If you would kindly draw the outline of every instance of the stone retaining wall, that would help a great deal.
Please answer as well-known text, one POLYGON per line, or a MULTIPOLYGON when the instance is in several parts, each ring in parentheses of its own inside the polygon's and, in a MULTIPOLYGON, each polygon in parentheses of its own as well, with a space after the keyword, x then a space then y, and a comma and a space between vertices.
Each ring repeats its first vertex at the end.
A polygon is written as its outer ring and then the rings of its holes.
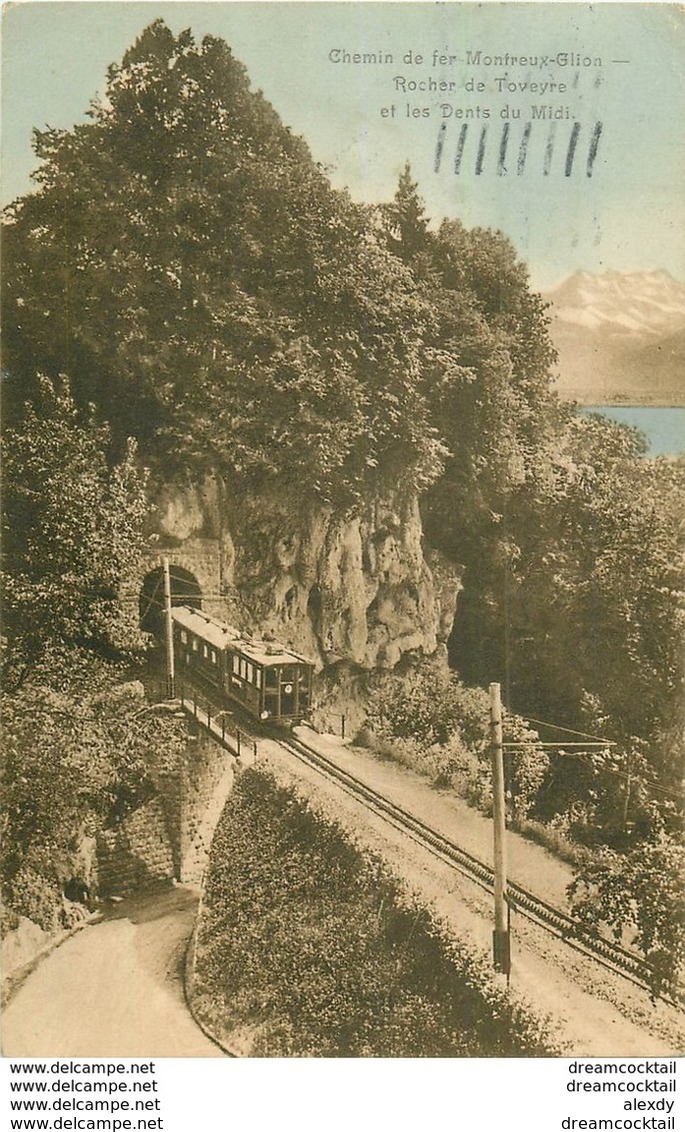
POLYGON ((178 879, 186 884, 201 888, 214 831, 234 781, 234 759, 227 751, 201 734, 190 747, 183 782, 183 792, 178 842, 179 854, 179 866, 178 879))
POLYGON ((233 783, 233 758, 226 750, 201 734, 189 742, 180 768, 173 774, 157 777, 158 796, 129 816, 117 829, 104 832, 98 838, 98 887, 100 896, 123 895, 172 879, 197 887, 201 886, 215 828, 233 783))
POLYGON ((174 876, 174 859, 162 799, 155 798, 128 817, 119 828, 101 833, 98 837, 99 896, 124 895, 153 886, 165 880, 171 881, 174 876))

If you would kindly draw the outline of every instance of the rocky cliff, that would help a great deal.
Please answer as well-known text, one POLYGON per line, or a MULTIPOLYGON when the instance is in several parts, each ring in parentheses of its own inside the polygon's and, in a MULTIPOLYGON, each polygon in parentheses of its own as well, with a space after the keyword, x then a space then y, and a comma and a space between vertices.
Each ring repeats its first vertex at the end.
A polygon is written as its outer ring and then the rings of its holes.
POLYGON ((250 496, 232 491, 217 479, 208 479, 199 487, 164 486, 157 495, 154 528, 160 544, 180 551, 215 544, 218 549, 220 586, 219 603, 206 604, 241 626, 273 635, 314 659, 325 684, 342 683, 348 675, 393 668, 407 655, 432 655, 442 647, 451 631, 460 583, 458 573, 433 552, 424 553, 421 518, 417 497, 396 493, 370 500, 355 514, 343 514, 307 500, 304 492, 298 497, 250 496))

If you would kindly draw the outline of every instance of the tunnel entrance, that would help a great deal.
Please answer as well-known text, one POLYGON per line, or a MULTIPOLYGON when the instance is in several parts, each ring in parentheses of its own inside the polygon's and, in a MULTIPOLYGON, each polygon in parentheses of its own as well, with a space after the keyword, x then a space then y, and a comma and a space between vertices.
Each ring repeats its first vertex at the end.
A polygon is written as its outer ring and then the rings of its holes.
MULTIPOLYGON (((146 575, 141 590, 139 600, 139 616, 140 628, 158 638, 162 636, 164 631, 164 572, 161 566, 146 575)), ((170 569, 171 593, 171 606, 187 605, 198 609, 202 608, 202 593, 197 579, 191 572, 176 564, 171 564, 170 569)))
POLYGON ((464 577, 464 587, 459 594, 453 625, 447 644, 449 666, 465 684, 486 686, 493 681, 506 682, 507 663, 506 632, 497 614, 497 608, 480 587, 472 584, 467 572, 464 577))

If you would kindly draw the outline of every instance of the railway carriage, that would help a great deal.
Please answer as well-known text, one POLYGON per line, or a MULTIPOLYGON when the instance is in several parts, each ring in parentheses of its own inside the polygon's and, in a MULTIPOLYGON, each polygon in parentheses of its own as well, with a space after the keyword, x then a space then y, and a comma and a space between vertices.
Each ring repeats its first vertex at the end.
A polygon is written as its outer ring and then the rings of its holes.
POLYGON ((310 706, 313 665, 303 656, 276 642, 250 637, 194 608, 178 606, 172 609, 174 647, 179 677, 183 672, 201 677, 230 699, 240 704, 249 714, 258 719, 294 721, 307 716, 310 706))

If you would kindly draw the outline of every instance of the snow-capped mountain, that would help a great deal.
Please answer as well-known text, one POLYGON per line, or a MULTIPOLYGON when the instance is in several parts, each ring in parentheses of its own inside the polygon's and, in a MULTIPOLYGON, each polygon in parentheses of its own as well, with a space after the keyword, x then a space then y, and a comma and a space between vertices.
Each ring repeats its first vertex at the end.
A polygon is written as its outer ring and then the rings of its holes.
POLYGON ((619 402, 685 404, 685 286, 665 271, 626 273, 608 271, 598 275, 578 271, 545 296, 551 304, 551 335, 559 354, 559 390, 562 395, 587 403, 619 402))

